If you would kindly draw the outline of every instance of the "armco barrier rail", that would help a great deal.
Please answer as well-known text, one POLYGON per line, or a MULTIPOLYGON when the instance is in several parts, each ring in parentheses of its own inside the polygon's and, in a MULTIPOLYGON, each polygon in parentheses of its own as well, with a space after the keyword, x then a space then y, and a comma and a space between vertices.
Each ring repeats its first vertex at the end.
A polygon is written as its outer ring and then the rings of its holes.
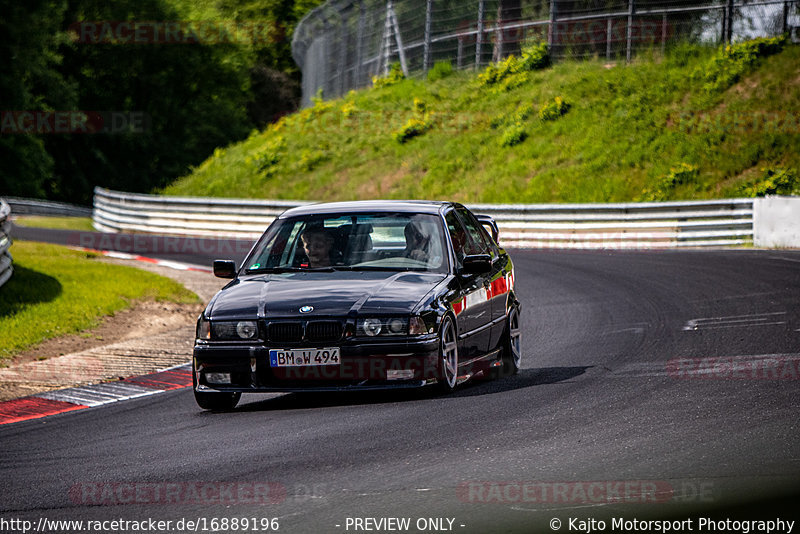
POLYGON ((11 225, 10 216, 11 211, 9 206, 4 200, 0 199, 0 286, 6 283, 13 273, 12 258, 9 252, 9 248, 11 244, 10 229, 11 225))
POLYGON ((56 216, 85 217, 91 217, 93 209, 66 203, 25 198, 5 197, 5 201, 8 203, 15 215, 33 215, 56 216))
MULTIPOLYGON (((604 204, 471 205, 472 211, 493 216, 499 224, 501 245, 517 248, 605 248, 626 249, 725 246, 753 243, 753 199, 730 199, 683 202, 604 204)), ((309 203, 301 202, 185 197, 172 197, 123 193, 96 187, 94 201, 94 225, 98 230, 110 232, 137 232, 256 239, 274 218, 288 208, 309 203)))

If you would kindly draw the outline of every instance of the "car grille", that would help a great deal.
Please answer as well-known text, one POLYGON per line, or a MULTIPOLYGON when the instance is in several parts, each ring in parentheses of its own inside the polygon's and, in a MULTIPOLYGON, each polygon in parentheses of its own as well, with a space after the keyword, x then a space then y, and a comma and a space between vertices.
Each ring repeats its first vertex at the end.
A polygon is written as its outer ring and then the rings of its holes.
POLYGON ((315 342, 332 341, 338 341, 342 335, 342 326, 340 322, 336 321, 312 321, 307 324, 306 331, 306 340, 315 342))
POLYGON ((338 341, 342 338, 343 328, 341 321, 310 321, 305 324, 305 336, 304 333, 304 324, 300 322, 270 322, 268 326, 268 336, 270 342, 279 342, 294 343, 303 341, 316 342, 331 342, 338 341))
POLYGON ((296 342, 301 341, 303 332, 302 323, 297 322, 277 323, 270 323, 268 327, 268 333, 270 341, 277 342, 296 342))

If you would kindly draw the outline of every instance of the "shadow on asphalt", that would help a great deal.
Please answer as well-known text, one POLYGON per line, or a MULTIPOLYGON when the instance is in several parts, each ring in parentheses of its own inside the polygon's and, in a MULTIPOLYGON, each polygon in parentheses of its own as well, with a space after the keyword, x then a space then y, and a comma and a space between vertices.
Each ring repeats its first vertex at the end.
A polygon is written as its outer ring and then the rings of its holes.
POLYGON ((233 411, 238 412, 251 412, 275 410, 307 409, 314 408, 404 402, 438 398, 445 399, 496 394, 541 385, 563 382, 584 374, 589 367, 556 367, 533 369, 523 369, 516 375, 493 380, 478 378, 460 386, 450 395, 440 395, 431 387, 415 389, 380 391, 311 393, 291 393, 259 401, 246 403, 249 395, 243 395, 241 402, 246 402, 233 411))

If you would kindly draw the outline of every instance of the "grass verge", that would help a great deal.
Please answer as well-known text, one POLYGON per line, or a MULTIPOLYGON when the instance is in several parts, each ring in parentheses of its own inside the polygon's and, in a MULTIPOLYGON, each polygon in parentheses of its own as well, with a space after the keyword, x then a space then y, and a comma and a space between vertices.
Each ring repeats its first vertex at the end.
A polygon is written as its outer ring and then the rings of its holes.
POLYGON ((37 228, 62 229, 80 231, 94 231, 91 217, 74 217, 28 216, 23 215, 19 216, 14 216, 14 225, 37 228))
POLYGON ((198 301, 197 296, 170 279, 131 267, 113 265, 99 261, 97 254, 76 251, 60 246, 32 242, 16 241, 11 248, 14 260, 14 275, 0 290, 0 362, 11 358, 17 353, 45 340, 66 334, 76 333, 97 326, 102 318, 129 307, 136 301, 142 299, 164 300, 181 303, 193 303, 198 301))

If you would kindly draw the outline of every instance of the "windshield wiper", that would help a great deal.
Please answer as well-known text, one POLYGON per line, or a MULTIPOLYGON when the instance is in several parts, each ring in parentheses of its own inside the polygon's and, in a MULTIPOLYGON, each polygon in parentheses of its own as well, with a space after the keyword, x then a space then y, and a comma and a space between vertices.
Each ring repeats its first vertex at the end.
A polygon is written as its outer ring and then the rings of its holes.
POLYGON ((351 266, 346 268, 347 270, 358 271, 387 271, 391 272, 398 271, 427 271, 428 269, 424 267, 402 267, 380 266, 351 266))
POLYGON ((297 267, 269 267, 265 268, 251 269, 246 269, 245 272, 247 274, 254 274, 273 273, 278 274, 288 272, 300 272, 309 270, 297 267))

